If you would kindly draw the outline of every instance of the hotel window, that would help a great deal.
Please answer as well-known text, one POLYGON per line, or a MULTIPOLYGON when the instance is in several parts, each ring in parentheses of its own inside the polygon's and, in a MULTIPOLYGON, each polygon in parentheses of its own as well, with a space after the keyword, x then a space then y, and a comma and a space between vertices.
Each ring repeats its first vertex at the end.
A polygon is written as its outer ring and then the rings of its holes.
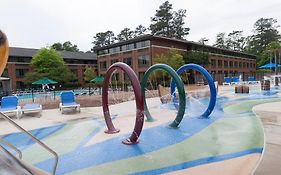
POLYGON ((16 69, 16 78, 23 78, 25 74, 30 70, 28 69, 16 69))
POLYGON ((124 57, 123 62, 130 66, 132 66, 132 58, 130 57, 126 58, 125 59, 124 57))
POLYGON ((149 55, 141 55, 143 56, 139 56, 138 59, 138 66, 141 67, 148 67, 149 65, 149 55))
POLYGON ((144 75, 145 72, 139 72, 139 80, 141 80, 144 75))
POLYGON ((117 60, 119 59, 115 59, 111 60, 111 65, 119 61, 117 60))
MULTIPOLYGON (((78 77, 78 70, 76 69, 70 69, 73 74, 77 77, 78 77)), ((84 70, 83 72, 85 72, 84 70)))
POLYGON ((130 80, 127 74, 127 73, 122 74, 124 75, 124 81, 129 81, 130 80))
POLYGON ((15 62, 26 63, 30 63, 32 58, 30 57, 9 57, 8 60, 8 62, 15 62))
POLYGON ((212 59, 211 60, 211 66, 214 68, 216 68, 216 60, 212 59))
POLYGON ((112 81, 119 81, 119 73, 114 73, 113 75, 112 73, 111 80, 112 81))
POLYGON ((256 66, 253 62, 253 68, 257 67, 256 66))
POLYGON ((98 64, 100 64, 100 69, 102 70, 106 70, 107 69, 107 65, 106 61, 102 61, 98 64))
POLYGON ((228 66, 228 62, 226 61, 224 61, 224 68, 227 68, 228 66))
POLYGON ((233 61, 230 61, 229 64, 230 68, 233 68, 233 61))
POLYGON ((237 68, 238 68, 238 62, 236 60, 234 63, 234 67, 237 68))
POLYGON ((136 44, 136 48, 141 48, 150 46, 150 40, 148 40, 146 41, 137 42, 136 44))
POLYGON ((239 68, 242 68, 242 62, 239 62, 239 68))
POLYGON ((247 68, 249 68, 249 63, 247 63, 247 68))
POLYGON ((98 55, 108 54, 108 49, 106 49, 98 51, 98 55))
POLYGON ((131 44, 123 45, 122 47, 122 51, 126 51, 133 50, 135 48, 135 44, 133 43, 131 44))
POLYGON ((246 63, 244 62, 243 64, 243 68, 246 68, 246 63))
POLYGON ((16 88, 19 89, 23 89, 24 87, 24 83, 20 81, 16 81, 16 88))
POLYGON ((120 52, 120 47, 113 47, 115 48, 110 48, 109 51, 110 54, 113 54, 117 52, 120 52))
POLYGON ((221 68, 222 68, 222 60, 218 60, 218 67, 221 68))

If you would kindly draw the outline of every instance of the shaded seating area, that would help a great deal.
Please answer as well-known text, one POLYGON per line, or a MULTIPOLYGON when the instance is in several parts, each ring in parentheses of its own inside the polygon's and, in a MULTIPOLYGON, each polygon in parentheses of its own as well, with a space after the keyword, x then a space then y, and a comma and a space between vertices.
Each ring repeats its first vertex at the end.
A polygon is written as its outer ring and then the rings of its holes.
POLYGON ((80 104, 76 103, 75 100, 75 96, 73 92, 71 91, 65 91, 60 94, 60 97, 61 101, 59 105, 59 109, 62 113, 63 115, 64 111, 64 108, 73 108, 77 111, 80 112, 80 104))
POLYGON ((19 105, 18 104, 18 97, 14 96, 4 96, 6 97, 2 97, 1 102, 1 107, 0 111, 5 114, 10 113, 14 113, 18 119, 21 117, 21 109, 19 105))

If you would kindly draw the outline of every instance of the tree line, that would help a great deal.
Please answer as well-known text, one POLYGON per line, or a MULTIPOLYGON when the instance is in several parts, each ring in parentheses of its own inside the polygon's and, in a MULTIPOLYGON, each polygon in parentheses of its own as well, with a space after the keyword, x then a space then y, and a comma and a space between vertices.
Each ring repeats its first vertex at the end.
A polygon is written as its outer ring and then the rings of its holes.
POLYGON ((258 67, 266 63, 268 63, 270 54, 269 53, 270 49, 281 48, 280 41, 281 41, 281 37, 280 33, 277 28, 281 27, 277 24, 277 19, 271 18, 260 18, 254 23, 252 32, 253 31, 252 35, 246 36, 244 35, 242 30, 235 30, 227 34, 225 32, 221 32, 216 35, 216 40, 213 46, 224 49, 226 49, 252 54, 257 56, 257 67, 258 67))

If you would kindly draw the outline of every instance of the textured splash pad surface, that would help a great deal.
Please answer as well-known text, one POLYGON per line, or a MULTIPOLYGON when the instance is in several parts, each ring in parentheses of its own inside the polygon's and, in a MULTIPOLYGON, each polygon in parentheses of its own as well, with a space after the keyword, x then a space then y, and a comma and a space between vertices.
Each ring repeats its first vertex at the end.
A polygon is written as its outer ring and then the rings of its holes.
MULTIPOLYGON (((277 93, 261 98, 257 95, 236 95, 232 92, 226 90, 222 96, 218 97, 216 107, 209 119, 205 119, 194 117, 184 117, 178 129, 172 129, 167 127, 177 113, 171 109, 161 106, 158 98, 148 100, 152 116, 157 120, 153 122, 146 122, 138 144, 129 146, 121 143, 123 139, 128 137, 132 130, 135 118, 135 114, 134 109, 128 109, 127 105, 120 104, 120 110, 117 116, 114 117, 113 121, 117 127, 122 131, 117 134, 110 135, 103 133, 106 127, 103 119, 94 117, 90 119, 75 121, 46 128, 37 129, 32 131, 33 135, 40 139, 56 151, 59 155, 59 161, 57 174, 106 174, 159 174, 163 173, 170 174, 206 174, 207 171, 211 174, 251 174, 260 161, 264 146, 264 135, 261 123, 257 117, 252 113, 252 107, 259 104, 268 102, 279 101, 277 93)), ((23 150, 23 154, 24 160, 34 165, 47 171, 51 172, 51 166, 53 161, 47 153, 31 141, 20 134, 15 133, 4 136, 5 139, 15 144, 23 150)), ((134 101, 128 103, 134 106, 134 101)))

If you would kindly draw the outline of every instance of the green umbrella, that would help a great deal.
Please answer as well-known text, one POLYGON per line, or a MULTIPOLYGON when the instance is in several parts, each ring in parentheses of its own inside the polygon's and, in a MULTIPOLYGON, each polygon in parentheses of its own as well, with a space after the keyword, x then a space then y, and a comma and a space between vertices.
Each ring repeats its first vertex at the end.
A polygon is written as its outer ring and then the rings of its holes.
POLYGON ((55 84, 59 83, 46 77, 43 78, 38 80, 32 83, 34 85, 38 85, 43 84, 41 85, 46 84, 55 84))
POLYGON ((103 82, 104 81, 104 77, 102 76, 98 76, 93 79, 89 81, 91 82, 94 83, 100 82, 103 82))

